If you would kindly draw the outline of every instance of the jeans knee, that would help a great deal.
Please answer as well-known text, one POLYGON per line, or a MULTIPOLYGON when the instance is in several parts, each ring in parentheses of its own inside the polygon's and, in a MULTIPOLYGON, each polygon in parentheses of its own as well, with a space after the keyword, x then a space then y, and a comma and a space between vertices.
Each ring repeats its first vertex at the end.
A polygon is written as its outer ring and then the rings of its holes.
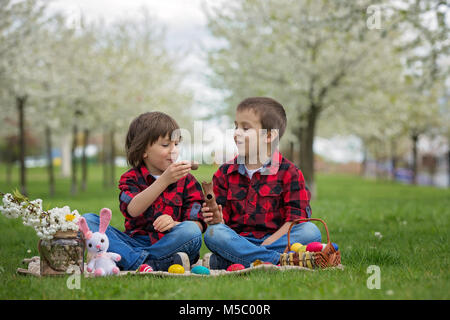
POLYGON ((183 231, 183 234, 188 238, 192 238, 190 239, 197 238, 201 238, 202 234, 202 233, 199 227, 195 222, 191 221, 184 221, 178 225, 181 227, 183 231))
POLYGON ((178 225, 177 234, 179 241, 186 243, 189 243, 189 248, 186 253, 191 257, 189 258, 194 258, 197 256, 202 244, 202 233, 199 227, 195 222, 191 221, 184 221, 178 225))
POLYGON ((176 226, 176 232, 178 240, 178 241, 183 242, 190 242, 192 246, 196 248, 195 250, 200 250, 201 245, 202 241, 202 233, 200 229, 196 223, 192 221, 183 221, 183 222, 176 226))
POLYGON ((303 222, 303 223, 295 225, 292 229, 291 236, 293 239, 292 238, 291 242, 299 242, 305 245, 312 242, 321 242, 321 234, 320 230, 314 223, 310 222, 303 222))
POLYGON ((230 241, 227 230, 226 229, 227 227, 223 224, 216 224, 212 225, 209 225, 207 229, 204 234, 204 241, 206 246, 210 245, 210 244, 214 245, 216 243, 226 243, 230 241))

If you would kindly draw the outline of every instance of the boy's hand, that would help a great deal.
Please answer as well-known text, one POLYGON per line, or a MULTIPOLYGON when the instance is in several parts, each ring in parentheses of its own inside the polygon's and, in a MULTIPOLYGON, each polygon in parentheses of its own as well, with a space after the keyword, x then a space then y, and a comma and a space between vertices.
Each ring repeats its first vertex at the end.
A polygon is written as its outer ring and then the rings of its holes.
POLYGON ((171 229, 175 226, 179 224, 181 222, 175 221, 174 221, 172 217, 166 214, 163 214, 156 219, 153 224, 154 229, 159 232, 163 232, 167 231, 171 229))
POLYGON ((174 163, 169 166, 163 173, 158 180, 163 179, 161 181, 166 183, 166 185, 169 185, 175 182, 184 177, 188 174, 191 169, 191 162, 187 161, 179 161, 181 162, 174 163))
POLYGON ((205 201, 201 209, 203 216, 205 224, 206 223, 209 225, 221 223, 224 223, 222 209, 222 207, 219 203, 218 208, 219 209, 215 211, 217 212, 211 212, 209 207, 207 207, 205 201))

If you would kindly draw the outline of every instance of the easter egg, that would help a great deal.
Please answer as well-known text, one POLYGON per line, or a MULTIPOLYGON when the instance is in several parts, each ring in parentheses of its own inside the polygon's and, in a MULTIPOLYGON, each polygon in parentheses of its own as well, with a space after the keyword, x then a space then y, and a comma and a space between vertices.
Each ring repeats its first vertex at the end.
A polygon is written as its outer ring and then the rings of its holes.
POLYGON ((191 270, 192 273, 197 274, 209 275, 210 274, 210 270, 207 268, 203 266, 198 265, 198 266, 193 267, 191 270))
POLYGON ((185 272, 184 267, 178 264, 173 264, 175 265, 171 265, 168 269, 169 274, 170 273, 174 273, 183 274, 185 272))
POLYGON ((318 252, 322 251, 323 246, 322 243, 318 242, 312 242, 308 244, 306 248, 306 251, 311 252, 318 252))
POLYGON ((251 265, 253 267, 255 267, 264 263, 260 260, 258 259, 254 261, 251 265))
MULTIPOLYGON (((335 250, 336 251, 338 251, 338 245, 335 243, 331 243, 335 250)), ((322 252, 324 250, 327 244, 322 244, 323 248, 322 247, 322 252)))
POLYGON ((291 251, 293 250, 289 251, 287 252, 289 253, 295 253, 297 251, 291 251))
POLYGON ((291 250, 296 251, 294 252, 299 252, 299 250, 303 245, 300 243, 295 243, 291 245, 291 250))
POLYGON ((245 267, 241 264, 234 264, 230 265, 227 269, 227 271, 236 271, 245 269, 245 267))
POLYGON ((142 273, 148 273, 153 271, 152 267, 147 264, 142 264, 138 269, 139 272, 142 273))
POLYGON ((269 262, 265 262, 257 259, 257 260, 254 261, 251 265, 251 267, 255 267, 259 265, 271 265, 273 264, 269 262))
POLYGON ((306 252, 306 248, 307 246, 306 245, 302 245, 298 250, 299 254, 300 253, 306 252))

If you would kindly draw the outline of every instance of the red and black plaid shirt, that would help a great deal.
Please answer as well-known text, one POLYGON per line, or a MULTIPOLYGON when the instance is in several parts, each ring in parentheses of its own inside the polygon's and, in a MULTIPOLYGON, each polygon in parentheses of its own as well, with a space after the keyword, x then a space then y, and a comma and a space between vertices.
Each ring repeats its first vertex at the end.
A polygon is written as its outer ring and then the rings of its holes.
POLYGON ((253 235, 256 239, 275 232, 286 222, 301 218, 309 218, 311 214, 310 201, 311 195, 305 184, 303 174, 294 164, 283 157, 277 150, 269 162, 264 165, 261 171, 255 172, 250 180, 240 157, 236 157, 233 161, 223 164, 213 176, 214 191, 217 203, 222 205, 224 222, 239 234, 243 236, 253 235))
POLYGON ((120 209, 125 218, 125 233, 133 237, 135 234, 144 235, 149 235, 151 243, 153 244, 163 237, 168 231, 161 233, 156 231, 153 226, 153 222, 162 214, 170 215, 174 221, 196 220, 202 224, 204 230, 206 230, 206 225, 203 220, 201 212, 201 208, 204 198, 201 186, 192 174, 188 174, 187 176, 168 186, 149 207, 146 211, 134 218, 128 214, 127 207, 133 197, 144 190, 156 180, 149 172, 145 165, 141 165, 140 167, 131 169, 122 175, 119 182, 119 188, 121 191, 119 195, 120 209))

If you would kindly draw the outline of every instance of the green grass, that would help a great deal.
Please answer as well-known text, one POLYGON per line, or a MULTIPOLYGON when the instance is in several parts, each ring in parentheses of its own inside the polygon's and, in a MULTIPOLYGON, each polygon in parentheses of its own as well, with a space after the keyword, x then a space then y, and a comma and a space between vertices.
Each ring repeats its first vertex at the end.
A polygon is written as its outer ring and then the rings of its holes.
MULTIPOLYGON (((352 176, 323 175, 317 175, 318 197, 312 202, 313 216, 324 219, 329 227, 331 240, 340 246, 344 270, 321 270, 313 272, 296 272, 258 271, 248 275, 211 278, 162 278, 126 276, 119 278, 82 279, 80 290, 69 290, 66 285, 67 277, 50 277, 40 278, 18 275, 15 271, 20 265, 23 258, 38 255, 37 246, 38 238, 30 227, 24 227, 19 219, 10 220, 0 215, 0 299, 230 299, 450 299, 448 234, 450 213, 450 190, 419 186, 408 186, 393 183, 367 180, 352 176), (379 265, 381 273, 381 289, 368 290, 366 283, 369 276, 366 269, 371 265, 379 265), (383 236, 380 240, 373 235, 379 231, 383 236)), ((123 218, 118 209, 118 190, 116 186, 106 189, 102 188, 100 167, 90 166, 90 183, 87 191, 70 197, 68 179, 57 179, 57 191, 55 196, 49 198, 45 169, 28 169, 29 198, 43 198, 45 206, 53 207, 67 205, 81 213, 91 212, 98 213, 102 207, 110 207, 113 211, 112 226, 123 230, 123 218)), ((17 167, 13 173, 13 184, 7 185, 4 181, 4 167, 0 167, 0 191, 9 192, 17 186, 17 167)), ((199 181, 210 180, 214 171, 214 167, 202 166, 195 174, 199 181)), ((117 179, 125 169, 117 168, 117 179)), ((202 245, 201 256, 209 250, 202 245)), ((318 223, 324 237, 324 228, 318 223)))

